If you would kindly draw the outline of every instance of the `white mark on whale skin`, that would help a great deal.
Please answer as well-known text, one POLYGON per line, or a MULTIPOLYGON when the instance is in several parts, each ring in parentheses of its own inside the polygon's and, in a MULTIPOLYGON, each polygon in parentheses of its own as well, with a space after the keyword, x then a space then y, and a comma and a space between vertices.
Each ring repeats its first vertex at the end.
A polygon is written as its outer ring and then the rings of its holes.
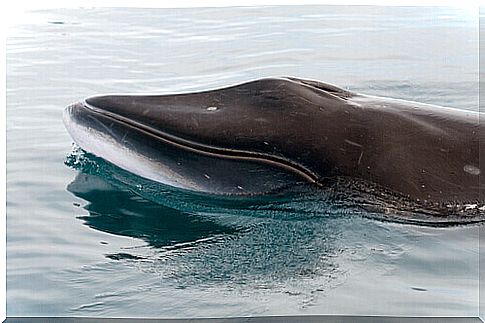
POLYGON ((210 106, 205 109, 208 111, 217 111, 219 108, 215 106, 210 106))
POLYGON ((124 139, 127 137, 128 133, 128 132, 129 131, 125 132, 124 136, 121 138, 121 142, 126 143, 128 142, 124 139))
POLYGON ((480 169, 474 166, 470 165, 465 165, 463 168, 464 171, 472 175, 480 175, 481 172, 480 169))
POLYGON ((351 141, 347 139, 345 139, 344 142, 346 142, 348 144, 358 147, 362 147, 362 145, 355 142, 351 141))
POLYGON ((255 118, 254 121, 261 123, 269 123, 269 121, 265 118, 255 118))
POLYGON ((364 152, 362 151, 361 151, 358 161, 358 165, 360 165, 362 158, 364 152))

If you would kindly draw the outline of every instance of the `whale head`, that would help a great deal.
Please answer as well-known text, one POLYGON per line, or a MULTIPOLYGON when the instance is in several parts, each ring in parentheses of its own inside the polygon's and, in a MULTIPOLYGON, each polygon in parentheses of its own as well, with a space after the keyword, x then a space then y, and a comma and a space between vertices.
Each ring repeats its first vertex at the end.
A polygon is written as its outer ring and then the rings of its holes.
MULTIPOLYGON (((196 93, 169 95, 105 95, 91 97, 67 107, 64 112, 64 124, 75 142, 83 149, 137 175, 159 182, 184 189, 221 194, 252 194, 268 192, 302 181, 316 182, 321 175, 322 164, 328 163, 328 159, 321 145, 322 138, 314 138, 321 127, 337 127, 331 124, 322 125, 315 116, 327 114, 330 118, 345 103, 340 89, 329 85, 323 89, 313 84, 286 78, 269 78, 223 89, 196 93)), ((333 172, 331 167, 327 167, 329 173, 333 172)))

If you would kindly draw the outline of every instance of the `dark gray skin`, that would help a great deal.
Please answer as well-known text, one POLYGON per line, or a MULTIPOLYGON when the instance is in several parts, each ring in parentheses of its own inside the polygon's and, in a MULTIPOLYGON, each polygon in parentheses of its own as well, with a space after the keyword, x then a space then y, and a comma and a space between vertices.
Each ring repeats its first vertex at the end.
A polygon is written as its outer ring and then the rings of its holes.
POLYGON ((480 162, 480 151, 485 149, 485 137, 478 113, 354 93, 321 82, 291 78, 267 78, 221 89, 197 93, 146 96, 114 95, 90 97, 82 104, 71 106, 67 112, 78 122, 86 114, 112 121, 107 124, 142 132, 151 138, 195 154, 201 154, 216 159, 234 160, 264 165, 290 173, 298 178, 325 186, 335 178, 347 177, 372 183, 410 199, 440 203, 479 203, 484 201, 481 175, 485 164, 480 162))

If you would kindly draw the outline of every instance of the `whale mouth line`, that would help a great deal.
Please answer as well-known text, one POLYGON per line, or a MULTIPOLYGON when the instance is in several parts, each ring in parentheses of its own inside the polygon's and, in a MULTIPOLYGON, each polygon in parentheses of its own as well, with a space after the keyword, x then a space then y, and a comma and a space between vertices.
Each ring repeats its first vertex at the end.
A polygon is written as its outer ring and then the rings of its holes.
POLYGON ((92 113, 108 118, 144 133, 156 139, 179 148, 195 152, 200 154, 212 156, 220 158, 244 160, 259 162, 282 168, 291 172, 299 175, 304 178, 309 182, 319 185, 319 176, 307 168, 290 160, 284 158, 261 153, 210 146, 175 136, 120 115, 94 106, 85 101, 81 103, 82 107, 88 110, 92 113))

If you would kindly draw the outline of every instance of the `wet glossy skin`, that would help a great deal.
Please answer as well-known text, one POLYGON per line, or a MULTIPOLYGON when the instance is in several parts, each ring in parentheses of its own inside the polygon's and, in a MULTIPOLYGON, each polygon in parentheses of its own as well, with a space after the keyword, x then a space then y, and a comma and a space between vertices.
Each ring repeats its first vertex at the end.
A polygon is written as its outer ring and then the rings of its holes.
MULTIPOLYGON (((283 170, 305 180, 324 184, 339 175, 372 182, 412 198, 440 202, 472 202, 484 200, 480 189, 483 166, 479 162, 480 148, 485 149, 478 113, 385 98, 356 94, 321 82, 288 78, 271 78, 258 80, 222 89, 197 93, 156 96, 111 95, 87 98, 83 105, 71 106, 66 113, 71 116, 78 115, 74 122, 88 124, 95 119, 106 119, 106 125, 130 130, 130 134, 143 133, 154 140, 160 140, 196 154, 210 154, 214 159, 238 160, 241 164, 245 161, 283 170), (90 114, 91 119, 81 117, 90 114)), ((143 150, 141 140, 134 149, 143 150)), ((114 138, 121 142, 121 131, 114 138)), ((244 172, 244 167, 234 169, 244 172)))

